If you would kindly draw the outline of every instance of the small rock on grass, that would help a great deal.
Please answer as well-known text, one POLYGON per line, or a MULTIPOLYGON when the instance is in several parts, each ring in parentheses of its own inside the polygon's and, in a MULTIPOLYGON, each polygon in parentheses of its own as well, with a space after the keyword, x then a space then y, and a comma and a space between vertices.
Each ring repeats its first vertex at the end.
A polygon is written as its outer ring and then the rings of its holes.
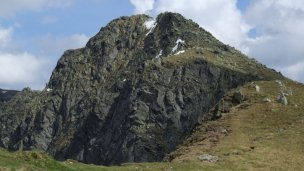
POLYGON ((260 86, 256 85, 255 86, 256 92, 259 93, 260 91, 260 86))
POLYGON ((245 98, 244 95, 240 89, 239 88, 234 92, 233 96, 233 100, 239 104, 241 104, 245 98))
POLYGON ((271 100, 270 99, 266 97, 267 98, 263 98, 263 102, 271 102, 271 100))
POLYGON ((212 162, 216 162, 220 159, 216 156, 215 156, 208 154, 205 154, 198 156, 198 159, 201 161, 214 163, 212 162))
POLYGON ((284 105, 287 105, 288 103, 287 99, 284 93, 282 92, 280 92, 278 98, 278 102, 284 105))

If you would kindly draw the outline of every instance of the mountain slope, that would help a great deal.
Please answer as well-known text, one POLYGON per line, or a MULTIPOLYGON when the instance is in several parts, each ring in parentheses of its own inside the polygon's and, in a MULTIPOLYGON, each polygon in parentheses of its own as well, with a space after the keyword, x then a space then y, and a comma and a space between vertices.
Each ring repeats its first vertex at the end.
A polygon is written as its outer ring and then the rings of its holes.
MULTIPOLYGON (((282 170, 301 170, 303 167, 303 162, 304 149, 303 144, 304 140, 302 127, 304 122, 303 107, 303 93, 304 85, 295 82, 284 80, 283 83, 285 87, 292 90, 293 94, 288 96, 288 105, 283 105, 276 101, 277 95, 282 89, 278 82, 274 81, 265 81, 251 82, 246 84, 240 88, 247 98, 242 103, 232 107, 228 113, 223 113, 223 117, 218 120, 205 122, 197 126, 189 137, 175 151, 170 154, 171 162, 149 163, 131 163, 116 167, 103 167, 99 166, 82 164, 72 160, 61 162, 55 161, 48 156, 40 152, 20 152, 10 153, 0 149, 0 170, 18 169, 29 170, 107 170, 112 171, 141 170, 145 171, 172 170, 180 171, 189 170, 282 170), (197 159, 203 154, 210 154, 218 157, 220 161, 213 163, 207 162, 203 162, 197 159), (256 92, 255 85, 260 86, 260 93, 256 92), (267 97, 271 102, 264 101, 267 97)), ((234 89, 225 94, 226 99, 232 95, 235 91, 234 89)))
MULTIPOLYGON (((240 104, 232 107, 230 111, 217 121, 213 121, 206 124, 199 125, 187 140, 172 153, 169 155, 172 162, 182 162, 199 161, 198 156, 205 154, 210 154, 218 157, 220 161, 215 164, 205 163, 208 166, 214 166, 230 170, 302 170, 303 166, 303 158, 304 152, 303 139, 304 132, 302 128, 304 121, 303 84, 298 83, 288 80, 282 81, 261 81, 248 83, 241 87, 241 91, 245 94, 246 100, 240 104), (283 105, 277 101, 277 96, 282 91, 287 95, 288 105, 283 105), (260 87, 260 92, 256 92, 255 84, 260 87)), ((226 97, 232 95, 228 93, 226 97)))
POLYGON ((0 103, 3 102, 8 101, 14 97, 18 92, 19 91, 12 90, 8 90, 0 89, 0 103))
POLYGON ((45 151, 59 160, 74 159, 82 162, 108 165, 126 162, 142 162, 161 161, 166 155, 174 150, 190 134, 197 124, 220 117, 217 111, 210 114, 211 109, 218 108, 223 95, 230 90, 253 80, 264 80, 285 79, 282 75, 253 60, 248 58, 233 48, 223 44, 195 23, 175 13, 163 13, 158 16, 154 23, 147 15, 139 15, 128 17, 122 17, 111 22, 87 43, 86 47, 80 49, 66 51, 58 62, 56 67, 45 90, 41 92, 36 92, 26 89, 19 93, 11 100, 0 107, 2 112, 0 122, 3 127, 0 131, 0 146, 10 150, 26 150, 37 149, 45 151))

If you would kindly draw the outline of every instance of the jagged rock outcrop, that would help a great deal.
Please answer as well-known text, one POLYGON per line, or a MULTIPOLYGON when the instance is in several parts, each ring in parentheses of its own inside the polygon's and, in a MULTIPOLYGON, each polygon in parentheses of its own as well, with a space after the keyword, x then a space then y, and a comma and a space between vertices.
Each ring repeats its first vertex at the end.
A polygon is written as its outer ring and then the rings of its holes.
POLYGON ((1 111, 0 122, 2 127, 0 131, 0 146, 12 150, 25 149, 23 150, 38 149, 46 151, 59 160, 74 159, 82 162, 108 165, 128 162, 161 161, 165 155, 175 149, 198 123, 212 119, 208 111, 218 104, 226 91, 252 80, 273 79, 282 78, 280 74, 248 58, 233 48, 221 43, 210 34, 195 23, 178 14, 172 13, 163 13, 158 16, 154 23, 149 16, 141 15, 120 18, 112 21, 87 43, 86 47, 79 49, 66 51, 57 63, 46 89, 41 92, 36 92, 26 89, 19 93, 10 101, 0 106, 1 111))

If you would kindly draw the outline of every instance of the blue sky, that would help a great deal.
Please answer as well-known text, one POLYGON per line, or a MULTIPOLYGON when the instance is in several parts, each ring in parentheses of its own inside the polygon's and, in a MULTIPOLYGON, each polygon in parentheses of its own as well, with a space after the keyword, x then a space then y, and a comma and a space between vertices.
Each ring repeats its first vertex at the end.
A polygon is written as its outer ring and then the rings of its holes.
MULTIPOLYGON (((0 18, 0 25, 8 28, 13 26, 14 27, 14 33, 12 38, 18 43, 22 45, 24 49, 32 53, 39 53, 39 48, 36 44, 35 40, 44 37, 52 37, 57 38, 69 36, 76 34, 83 34, 88 36, 92 36, 98 32, 101 26, 105 25, 111 20, 123 15, 132 15, 133 6, 128 1, 114 0, 91 0, 87 1, 79 0, 75 0, 71 5, 67 6, 54 8, 48 7, 43 8, 37 11, 24 11, 16 12, 13 17, 5 18, 0 18), (15 27, 16 24, 20 26, 15 27)), ((56 55, 58 55, 63 52, 56 52, 56 55)))
POLYGON ((93 36, 104 26, 113 19, 122 16, 127 16, 139 13, 145 13, 155 17, 159 13, 165 11, 178 12, 195 21, 222 41, 239 49, 250 56, 255 58, 273 68, 296 80, 304 82, 304 78, 301 74, 304 70, 303 48, 298 45, 298 40, 303 40, 304 20, 304 3, 299 0, 294 0, 292 4, 287 0, 256 0, 251 2, 249 0, 136 0, 28 0, 1 0, 0 5, 0 88, 13 89, 21 89, 27 86, 37 89, 42 89, 49 78, 53 69, 61 55, 66 49, 83 47, 89 38, 93 36), (294 24, 294 28, 289 26, 294 24))
POLYGON ((237 8, 241 10, 243 13, 245 11, 248 6, 250 2, 250 0, 238 0, 237 3, 237 8))

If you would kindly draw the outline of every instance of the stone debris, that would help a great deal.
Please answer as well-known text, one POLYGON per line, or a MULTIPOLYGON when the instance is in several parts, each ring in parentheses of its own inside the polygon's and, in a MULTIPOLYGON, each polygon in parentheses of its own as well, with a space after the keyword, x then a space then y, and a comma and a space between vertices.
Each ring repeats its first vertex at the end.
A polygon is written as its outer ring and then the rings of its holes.
POLYGON ((224 128, 221 130, 221 134, 222 133, 226 135, 228 135, 228 133, 227 129, 224 128))
POLYGON ((280 80, 276 80, 276 84, 277 82, 281 88, 283 85, 283 84, 280 80))
POLYGON ((293 92, 291 88, 289 88, 288 91, 287 95, 288 94, 290 96, 294 95, 293 94, 293 92))
POLYGON ((260 86, 256 85, 255 86, 256 92, 259 93, 260 91, 260 86))
POLYGON ((272 102, 269 98, 265 97, 267 98, 263 98, 263 102, 272 102))
POLYGON ((288 103, 287 99, 285 95, 285 93, 281 92, 280 92, 278 96, 278 102, 284 105, 287 105, 288 103))
POLYGON ((245 98, 241 90, 240 89, 239 87, 234 93, 233 96, 234 102, 235 100, 238 104, 242 103, 245 98))
POLYGON ((199 156, 198 157, 198 158, 200 161, 209 162, 213 163, 219 161, 219 158, 216 156, 215 156, 208 154, 204 154, 199 156))

